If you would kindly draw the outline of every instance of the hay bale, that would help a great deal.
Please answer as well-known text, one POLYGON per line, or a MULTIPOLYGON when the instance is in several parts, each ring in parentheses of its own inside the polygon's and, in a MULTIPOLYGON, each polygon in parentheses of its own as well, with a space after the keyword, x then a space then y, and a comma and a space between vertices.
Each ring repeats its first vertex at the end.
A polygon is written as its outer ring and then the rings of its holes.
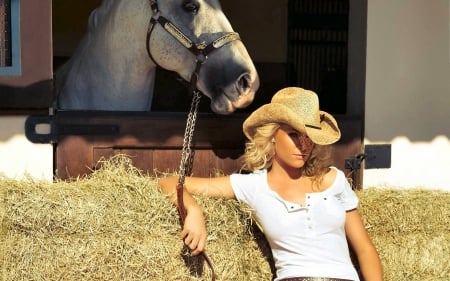
POLYGON ((436 190, 387 188, 368 188, 357 193, 360 200, 359 210, 370 236, 378 250, 383 264, 385 280, 395 281, 399 280, 418 281, 450 281, 450 193, 436 190))
MULTIPOLYGON (((191 273, 182 256, 183 245, 179 237, 180 228, 176 209, 157 189, 155 177, 144 176, 132 166, 128 158, 117 157, 104 163, 102 168, 94 172, 91 176, 72 182, 59 181, 52 184, 33 180, 19 181, 4 179, 0 180, 1 209, 0 264, 1 280, 188 280, 210 280, 210 272, 207 266, 199 267, 205 272, 200 275, 191 273)), ((270 268, 249 229, 250 212, 245 207, 233 201, 214 200, 199 198, 206 211, 209 234, 207 252, 214 264, 220 280, 270 280, 271 276, 270 268)), ((199 262, 198 258, 189 260, 194 263, 199 262)))
MULTIPOLYGON (((102 163, 102 167, 91 175, 73 182, 58 181, 51 183, 32 180, 18 181, 0 177, 0 280, 10 281, 23 280, 211 280, 208 266, 198 267, 204 271, 200 276, 191 273, 182 254, 182 243, 178 236, 180 228, 176 209, 157 189, 155 176, 143 175, 131 165, 131 161, 124 157, 116 157, 102 163)), ((387 281, 412 280, 450 280, 450 193, 441 191, 388 189, 371 188, 357 192, 360 199, 360 213, 381 257, 387 281)), ((261 234, 253 231, 251 225, 250 210, 245 206, 236 202, 198 197, 199 202, 205 209, 209 233, 207 252, 214 264, 220 280, 272 280, 272 266, 268 261, 268 249, 261 234)), ((190 259, 195 264, 199 259, 190 259)))

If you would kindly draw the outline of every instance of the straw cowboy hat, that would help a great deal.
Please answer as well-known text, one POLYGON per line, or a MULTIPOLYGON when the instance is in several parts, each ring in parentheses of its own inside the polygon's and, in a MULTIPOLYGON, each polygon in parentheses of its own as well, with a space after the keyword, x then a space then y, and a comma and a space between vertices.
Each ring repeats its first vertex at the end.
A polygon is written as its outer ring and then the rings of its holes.
POLYGON ((243 123, 243 130, 248 139, 252 139, 256 131, 256 128, 267 123, 281 123, 289 125, 299 132, 306 133, 313 142, 320 145, 332 144, 339 140, 341 134, 336 121, 332 115, 326 112, 319 110, 319 101, 317 95, 311 91, 296 87, 287 87, 277 92, 272 98, 271 103, 263 105, 252 113, 243 123))

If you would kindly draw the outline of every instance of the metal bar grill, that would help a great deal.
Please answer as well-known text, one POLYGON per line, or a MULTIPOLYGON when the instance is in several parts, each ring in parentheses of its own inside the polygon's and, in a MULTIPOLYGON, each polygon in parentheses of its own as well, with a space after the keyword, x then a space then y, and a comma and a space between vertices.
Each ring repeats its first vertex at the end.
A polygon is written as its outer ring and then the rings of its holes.
POLYGON ((345 113, 347 84, 347 56, 349 0, 289 0, 288 41, 288 69, 287 78, 290 85, 300 86, 316 91, 325 110, 335 113, 345 113))

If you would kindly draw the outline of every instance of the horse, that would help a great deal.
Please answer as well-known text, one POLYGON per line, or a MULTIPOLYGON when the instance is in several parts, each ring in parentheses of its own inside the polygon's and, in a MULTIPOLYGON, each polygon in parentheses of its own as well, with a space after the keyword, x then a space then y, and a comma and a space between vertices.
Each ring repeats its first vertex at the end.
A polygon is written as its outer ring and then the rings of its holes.
POLYGON ((246 48, 224 13, 218 0, 134 0, 103 0, 99 6, 89 14, 87 31, 71 57, 55 74, 56 109, 65 110, 147 111, 151 108, 156 66, 176 73, 184 80, 211 100, 210 105, 213 112, 226 115, 247 106, 252 102, 259 85, 258 73, 246 48))

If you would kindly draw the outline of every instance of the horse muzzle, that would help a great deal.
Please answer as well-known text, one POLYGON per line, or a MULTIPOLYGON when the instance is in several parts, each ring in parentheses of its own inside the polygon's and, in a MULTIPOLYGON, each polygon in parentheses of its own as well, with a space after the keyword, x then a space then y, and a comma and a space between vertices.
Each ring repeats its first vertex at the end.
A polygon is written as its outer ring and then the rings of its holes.
POLYGON ((258 74, 253 75, 253 76, 247 73, 241 76, 236 83, 236 91, 238 95, 236 100, 231 99, 232 105, 236 108, 244 108, 252 103, 257 90, 259 89, 260 83, 258 74))
POLYGON ((247 107, 249 105, 253 102, 256 92, 258 89, 260 84, 259 77, 255 70, 250 72, 246 72, 238 76, 238 78, 232 83, 226 87, 222 88, 216 86, 213 92, 211 97, 211 108, 213 112, 224 115, 232 113, 238 109, 247 107))

